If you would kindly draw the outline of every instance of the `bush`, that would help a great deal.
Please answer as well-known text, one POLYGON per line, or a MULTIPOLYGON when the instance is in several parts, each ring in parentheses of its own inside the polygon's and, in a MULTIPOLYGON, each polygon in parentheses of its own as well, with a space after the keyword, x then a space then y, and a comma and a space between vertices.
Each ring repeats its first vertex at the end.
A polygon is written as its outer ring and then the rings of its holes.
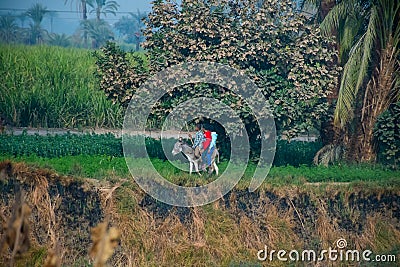
POLYGON ((95 155, 122 156, 122 148, 120 139, 116 138, 111 134, 99 135, 94 135, 90 134, 80 135, 68 134, 62 135, 46 136, 22 134, 17 136, 7 135, 0 135, 0 154, 6 155, 19 156, 25 156, 36 155, 42 157, 50 158, 67 156, 84 155, 95 155))
POLYGON ((276 152, 273 164, 275 166, 282 166, 289 165, 297 167, 301 165, 312 165, 314 156, 323 146, 321 142, 310 142, 294 141, 290 142, 283 140, 277 142, 276 152))
MULTIPOLYGON (((52 158, 57 157, 83 155, 98 155, 118 157, 123 157, 122 139, 110 134, 105 134, 99 135, 91 134, 75 135, 77 134, 54 135, 43 136, 22 134, 17 136, 9 135, 0 135, 0 155, 10 155, 15 157, 35 155, 41 157, 52 158)), ((318 142, 303 142, 295 141, 289 142, 280 140, 277 144, 277 148, 273 166, 283 166, 288 165, 297 166, 305 164, 312 165, 313 155, 323 146, 318 142)), ((160 140, 148 137, 145 140, 147 153, 152 158, 166 160, 160 140)), ((143 157, 146 155, 139 142, 139 138, 134 136, 130 138, 130 153, 137 157, 143 157)), ((221 158, 229 159, 229 147, 217 144, 220 150, 221 158)), ((171 151, 176 139, 166 139, 165 146, 166 151, 171 151)))
POLYGON ((383 163, 389 164, 396 168, 397 168, 400 162, 400 102, 391 105, 389 109, 380 116, 377 122, 375 129, 375 135, 377 139, 378 143, 378 160, 383 163))

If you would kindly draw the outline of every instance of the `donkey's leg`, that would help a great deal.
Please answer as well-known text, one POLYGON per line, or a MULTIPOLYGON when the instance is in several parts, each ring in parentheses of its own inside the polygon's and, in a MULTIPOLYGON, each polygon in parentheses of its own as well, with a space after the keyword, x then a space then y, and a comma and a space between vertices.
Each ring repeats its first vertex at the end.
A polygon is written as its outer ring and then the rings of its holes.
POLYGON ((198 166, 198 161, 194 161, 193 163, 194 163, 195 170, 201 177, 201 172, 200 174, 198 166))
POLYGON ((217 176, 219 172, 219 171, 218 167, 215 161, 213 163, 214 169, 216 173, 217 176))

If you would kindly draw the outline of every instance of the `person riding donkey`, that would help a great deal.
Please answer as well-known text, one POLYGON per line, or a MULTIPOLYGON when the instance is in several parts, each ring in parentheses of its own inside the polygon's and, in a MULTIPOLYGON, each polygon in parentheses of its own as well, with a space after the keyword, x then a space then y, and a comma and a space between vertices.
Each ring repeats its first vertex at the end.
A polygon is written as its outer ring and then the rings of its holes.
MULTIPOLYGON (((203 143, 202 157, 202 161, 203 165, 202 165, 201 169, 204 170, 208 167, 212 167, 212 156, 216 147, 216 143, 218 135, 216 132, 212 131, 211 125, 203 128, 203 131, 206 139, 203 143)), ((212 172, 212 169, 209 171, 212 172)))
POLYGON ((216 143, 218 135, 215 131, 211 132, 211 142, 208 149, 206 154, 207 166, 212 166, 212 155, 214 151, 216 148, 216 143))
MULTIPOLYGON (((216 142, 218 134, 215 132, 211 132, 209 127, 205 127, 200 124, 196 124, 195 128, 196 132, 194 143, 192 140, 195 158, 201 158, 202 165, 199 169, 204 170, 212 165, 212 157, 213 153, 216 148, 216 142)), ((190 133, 188 137, 192 139, 192 135, 190 133)), ((212 168, 210 171, 212 172, 212 168)))
MULTIPOLYGON (((203 126, 200 124, 196 124, 195 129, 196 131, 194 143, 192 140, 193 145, 192 148, 194 149, 194 153, 196 158, 200 158, 202 153, 203 147, 203 142, 206 141, 203 130, 203 126)), ((189 133, 189 138, 192 139, 192 135, 190 134, 189 133)))
POLYGON ((207 164, 207 155, 209 151, 210 146, 212 139, 211 132, 209 129, 209 127, 204 127, 203 125, 202 131, 204 134, 205 139, 203 142, 201 151, 202 155, 202 167, 199 169, 203 170, 208 166, 211 164, 207 164))

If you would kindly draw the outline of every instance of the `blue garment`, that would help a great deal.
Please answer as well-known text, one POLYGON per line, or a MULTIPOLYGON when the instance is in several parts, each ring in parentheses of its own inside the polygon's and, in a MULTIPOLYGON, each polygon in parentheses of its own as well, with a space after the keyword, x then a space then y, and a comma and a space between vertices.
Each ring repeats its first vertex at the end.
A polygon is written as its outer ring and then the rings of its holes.
POLYGON ((195 136, 194 145, 193 143, 193 148, 197 148, 196 147, 201 145, 205 140, 205 139, 204 135, 202 131, 198 131, 195 136))
POLYGON ((211 148, 216 146, 216 143, 218 135, 216 132, 212 132, 211 134, 212 140, 210 145, 210 149, 211 148))
POLYGON ((207 159, 207 166, 210 166, 211 165, 212 157, 213 151, 214 153, 215 145, 214 147, 210 147, 209 152, 205 153, 208 155, 206 155, 207 159))

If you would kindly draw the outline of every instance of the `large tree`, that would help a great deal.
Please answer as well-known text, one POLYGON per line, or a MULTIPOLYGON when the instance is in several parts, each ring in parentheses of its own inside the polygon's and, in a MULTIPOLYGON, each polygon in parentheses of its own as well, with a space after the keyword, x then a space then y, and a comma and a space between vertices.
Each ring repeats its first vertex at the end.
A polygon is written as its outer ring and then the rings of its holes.
MULTIPOLYGON (((150 74, 182 62, 205 61, 219 62, 245 71, 258 84, 272 107, 276 118, 278 130, 290 138, 319 124, 321 117, 326 116, 328 107, 326 98, 330 91, 336 86, 338 73, 334 63, 336 57, 327 38, 323 38, 319 33, 318 28, 308 23, 307 18, 297 12, 293 1, 267 0, 261 6, 259 1, 214 1, 184 0, 180 6, 175 1, 159 0, 154 3, 152 12, 148 15, 147 26, 144 32, 146 37, 144 45, 148 52, 150 74)), ((243 108, 244 101, 227 90, 211 85, 189 85, 175 90, 170 99, 166 99, 152 115, 160 121, 183 98, 192 98, 199 95, 217 98, 241 112, 244 118, 246 112, 243 108)), ((127 105, 134 90, 127 90, 128 85, 137 86, 141 80, 127 77, 122 82, 120 78, 126 76, 118 71, 121 65, 119 61, 114 64, 103 64, 105 59, 101 59, 104 74, 102 87, 110 98, 127 105)), ((255 122, 249 118, 245 118, 251 124, 255 122)))
MULTIPOLYGON (((87 15, 88 11, 87 10, 88 0, 76 0, 77 9, 82 15, 82 19, 85 20, 89 19, 88 18, 87 15)), ((65 0, 64 4, 67 4, 69 0, 65 0)), ((71 0, 71 3, 75 1, 75 0, 71 0)))
POLYGON ((21 32, 16 22, 16 18, 14 16, 8 15, 6 16, 0 16, 0 42, 9 43, 14 43, 19 41, 20 40, 19 36, 21 32))
POLYGON ((374 161, 376 157, 376 151, 374 143, 373 130, 378 117, 393 103, 399 100, 400 90, 399 59, 400 25, 400 2, 393 0, 349 0, 338 2, 326 16, 320 26, 323 33, 327 35, 335 35, 338 43, 339 63, 344 66, 338 93, 338 98, 334 113, 334 120, 337 134, 336 145, 343 144, 346 148, 347 159, 360 162, 374 161))
POLYGON ((107 42, 106 41, 114 39, 114 35, 109 24, 106 21, 102 20, 92 19, 88 19, 90 20, 82 21, 81 24, 81 29, 84 35, 86 35, 90 38, 91 42, 91 47, 94 48, 98 48, 105 44, 107 42))
POLYGON ((115 16, 117 11, 119 7, 119 5, 116 1, 112 0, 87 0, 88 5, 92 8, 90 12, 91 13, 95 13, 96 17, 96 18, 99 22, 101 19, 101 15, 107 16, 108 14, 112 14, 115 16))
POLYGON ((136 51, 139 51, 140 47, 140 44, 144 41, 144 37, 142 31, 145 27, 144 20, 147 16, 147 13, 138 11, 135 13, 130 13, 130 16, 123 16, 119 21, 114 24, 114 28, 124 36, 127 43, 132 43, 136 44, 136 51))
POLYGON ((29 35, 30 33, 29 42, 32 44, 42 43, 46 34, 46 31, 42 28, 41 24, 46 15, 48 15, 49 11, 46 7, 39 3, 36 3, 30 8, 26 11, 26 15, 31 21, 29 29, 29 35))
MULTIPOLYGON (((85 23, 86 20, 87 22, 88 16, 87 18, 88 9, 87 11, 88 2, 89 0, 76 0, 77 10, 82 14, 83 23, 85 23)), ((83 42, 86 47, 87 45, 88 37, 86 31, 84 31, 83 38, 83 42)), ((65 2, 63 3, 67 4, 69 0, 65 0, 65 2)), ((71 3, 75 1, 75 0, 70 0, 71 3)))

